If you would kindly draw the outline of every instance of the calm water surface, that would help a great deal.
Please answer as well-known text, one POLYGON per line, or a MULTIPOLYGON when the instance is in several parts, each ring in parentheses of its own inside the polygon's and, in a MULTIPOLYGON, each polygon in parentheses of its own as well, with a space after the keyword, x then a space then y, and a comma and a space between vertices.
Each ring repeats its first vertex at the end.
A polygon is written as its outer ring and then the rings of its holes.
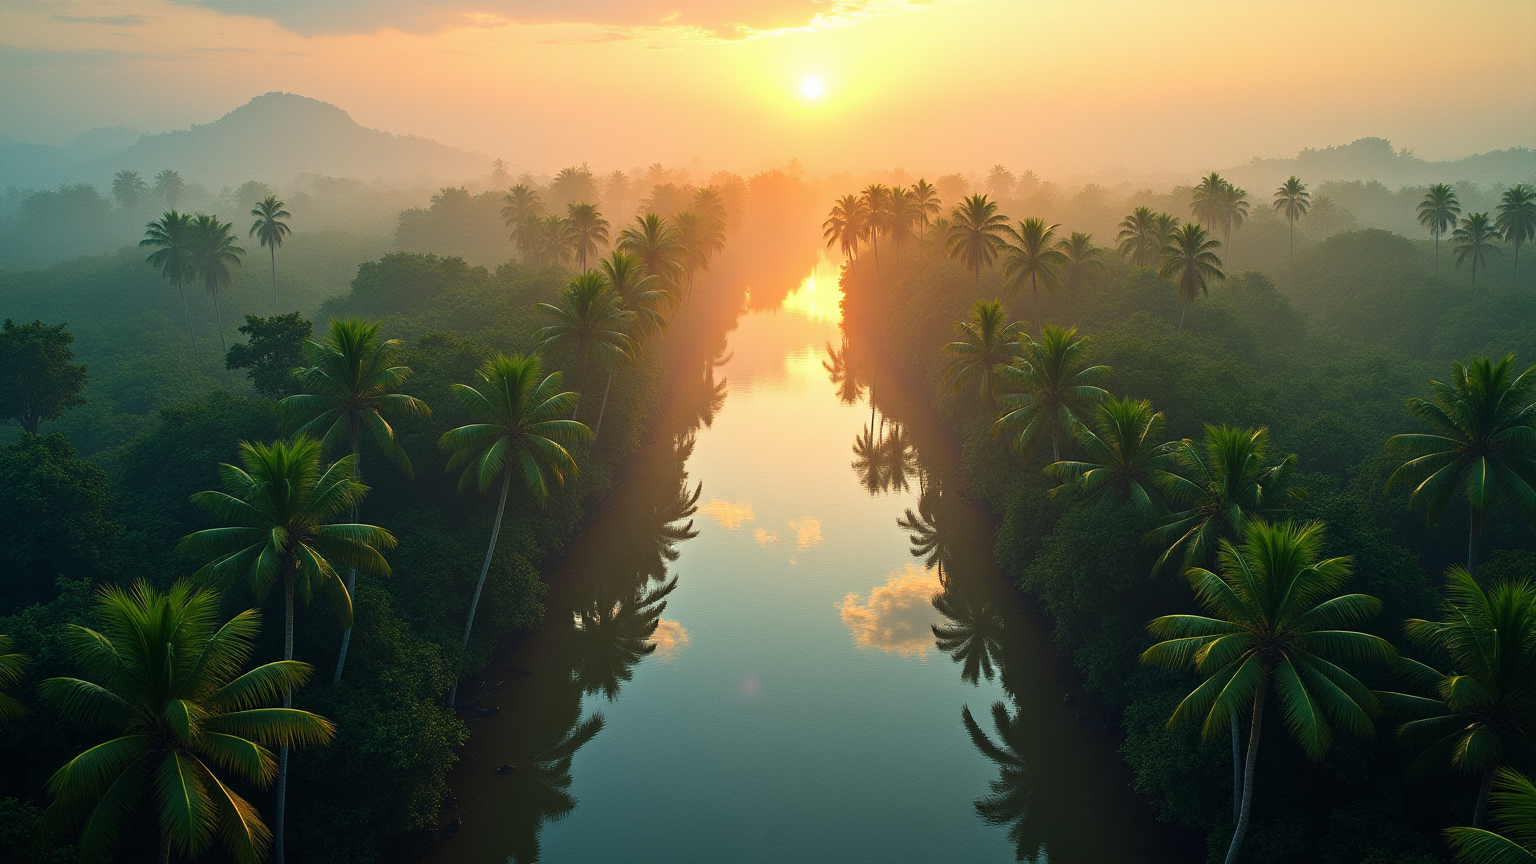
POLYGON ((451 779, 463 827, 426 856, 434 862, 1006 862, 1018 860, 1105 864, 1179 860, 1175 848, 1131 791, 1113 738, 1075 719, 1091 709, 1062 700, 1078 686, 1045 630, 991 565, 991 526, 962 485, 952 445, 922 416, 920 395, 881 388, 873 410, 864 384, 873 371, 845 380, 840 368, 837 273, 824 263, 775 309, 744 313, 722 356, 681 376, 654 435, 553 574, 546 625, 514 647, 488 676, 499 715, 469 720, 474 735, 451 779))

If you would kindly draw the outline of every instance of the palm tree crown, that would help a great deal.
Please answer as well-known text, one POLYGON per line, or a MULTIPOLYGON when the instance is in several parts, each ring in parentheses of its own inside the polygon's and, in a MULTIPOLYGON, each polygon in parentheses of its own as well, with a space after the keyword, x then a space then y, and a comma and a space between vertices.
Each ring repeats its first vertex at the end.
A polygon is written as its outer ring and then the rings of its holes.
POLYGON ((601 216, 596 204, 586 203, 572 203, 567 206, 567 221, 580 270, 585 272, 588 258, 597 256, 601 246, 606 246, 609 241, 609 222, 601 216))
POLYGON ((979 193, 966 198, 952 211, 946 246, 951 257, 961 262, 974 273, 974 280, 979 286, 979 271, 984 266, 991 266, 996 261, 1001 236, 1008 227, 1007 218, 999 213, 997 203, 979 193))
POLYGON ((232 223, 220 222, 216 216, 198 214, 191 222, 189 248, 192 265, 205 287, 213 297, 220 335, 222 348, 226 353, 228 348, 222 327, 222 318, 219 302, 219 290, 232 282, 233 276, 232 269, 240 266, 245 250, 236 244, 232 223))
POLYGON ((1497 208, 1496 228, 1503 234, 1503 239, 1514 246, 1514 261, 1512 278, 1518 275, 1518 258, 1521 245, 1536 238, 1536 187, 1521 183, 1513 186, 1504 193, 1497 208))
POLYGON ((1136 208, 1119 223, 1119 232, 1116 239, 1117 252, 1137 266, 1150 266, 1159 260, 1164 241, 1158 239, 1156 214, 1149 207, 1142 206, 1136 208))
POLYGON ((156 193, 165 203, 168 208, 175 209, 185 189, 185 182, 179 173, 170 169, 164 169, 156 175, 154 189, 156 193))
POLYGON ((956 390, 973 378, 977 380, 983 399, 990 399, 995 395, 998 369, 1012 360, 1019 353, 1022 322, 1007 323, 1005 310, 999 301, 978 301, 974 303, 969 322, 954 322, 959 339, 944 346, 943 352, 951 357, 948 373, 956 390))
POLYGON ((1456 225, 1457 219, 1461 212, 1459 201, 1452 187, 1447 184, 1435 184, 1427 190, 1424 198, 1417 206, 1418 222, 1429 231, 1435 239, 1435 260, 1437 272, 1439 259, 1438 254, 1440 237, 1456 225))
POLYGON ((1488 257, 1501 251, 1495 242, 1501 236, 1487 212, 1469 214, 1452 233, 1455 251, 1455 262, 1458 267, 1465 261, 1471 260, 1472 282, 1476 281, 1477 271, 1480 264, 1486 267, 1488 257))
POLYGON ((1055 236, 1056 224, 1047 224, 1043 218, 1033 217, 1020 222, 1017 230, 1005 224, 1001 227, 1004 238, 998 247, 1004 262, 1005 287, 1012 293, 1027 281, 1034 297, 1038 299, 1039 285, 1043 281, 1049 291, 1058 283, 1058 269, 1067 262, 1066 255, 1051 246, 1055 236))
POLYGON ((1495 806, 1493 818, 1502 835, 1476 827, 1453 827, 1445 831, 1447 843, 1455 854, 1457 864, 1531 864, 1536 861, 1536 787, 1529 778, 1511 769, 1503 768, 1498 771, 1492 785, 1491 803, 1495 806))
POLYGON ((112 189, 113 196, 124 210, 134 210, 150 188, 137 172, 125 169, 118 172, 114 175, 112 189))
POLYGON ((1082 288, 1091 287, 1104 268, 1103 250, 1092 243, 1092 234, 1080 232, 1072 232, 1068 237, 1058 241, 1055 249, 1063 256, 1059 266, 1058 279, 1068 291, 1076 291, 1082 288))
POLYGON ((275 267, 275 250, 282 245, 285 236, 292 232, 285 220, 293 215, 284 208, 285 204, 274 196, 269 196, 260 202, 250 211, 250 215, 256 217, 248 233, 257 238, 260 246, 268 248, 272 267, 274 314, 278 311, 278 300, 275 267))
POLYGON ((1126 398, 1106 400, 1097 406, 1093 428, 1080 424, 1074 430, 1084 456, 1083 461, 1056 461, 1044 470, 1064 482, 1049 493, 1054 498, 1066 489, 1089 499, 1112 488, 1149 514, 1157 510, 1155 477, 1170 466, 1168 446, 1158 441, 1164 422, 1163 414, 1153 411, 1150 401, 1126 398))
POLYGON ((8 636, 0 635, 0 723, 24 714, 25 708, 19 701, 3 692, 7 688, 13 686, 20 681, 25 670, 30 661, 24 654, 11 652, 12 642, 8 636))
POLYGON ((661 310, 675 299, 662 286, 656 276, 643 273, 643 265, 638 257, 616 250, 607 257, 599 260, 599 267, 618 308, 632 315, 632 339, 644 334, 658 334, 666 325, 667 319, 661 310))
POLYGON ((1096 385, 1110 375, 1110 367, 1101 365, 1085 367, 1088 338, 1078 335, 1075 327, 1066 329, 1046 324, 1039 340, 1022 337, 1020 354, 1013 362, 998 369, 997 373, 1005 384, 1020 391, 1003 395, 999 400, 1004 410, 992 427, 992 433, 1006 435, 1014 451, 1026 456, 1031 453, 1041 432, 1047 432, 1051 438, 1053 461, 1060 461, 1060 443, 1064 433, 1074 431, 1091 408, 1109 397, 1107 391, 1096 385))
POLYGON ((193 256, 193 232, 191 215, 170 210, 162 215, 161 219, 146 226, 146 236, 138 245, 155 249, 147 258, 147 262, 159 270, 162 277, 174 283, 182 300, 188 323, 189 340, 192 344, 194 359, 197 355, 193 323, 185 295, 184 286, 186 282, 195 281, 197 271, 193 256))
POLYGON ((1294 224, 1299 219, 1305 217, 1311 206, 1311 197, 1306 184, 1293 175, 1274 192, 1273 208, 1286 218, 1290 232, 1290 252, 1294 255, 1294 224))
POLYGON ((668 224, 667 220, 655 213, 647 213, 637 217, 635 223, 621 231, 617 246, 619 250, 639 257, 647 274, 656 276, 659 281, 669 286, 676 287, 682 274, 682 259, 684 250, 674 227, 668 224))
POLYGON ((1159 278, 1175 280, 1182 306, 1179 325, 1181 331, 1188 305, 1201 297, 1208 296, 1209 282, 1224 280, 1225 275, 1221 268, 1223 263, 1214 251, 1221 247, 1221 242, 1208 239, 1205 229, 1195 224, 1188 224, 1174 231, 1170 240, 1163 248, 1164 261, 1158 272, 1159 278))
POLYGON ((603 275, 595 272, 587 272, 569 281, 561 293, 561 305, 538 304, 537 308, 555 322, 535 332, 534 337, 541 349, 563 353, 572 359, 572 368, 579 377, 594 360, 606 367, 631 356, 634 347, 628 333, 634 315, 620 308, 603 275))
POLYGON ((849 259, 856 257, 860 243, 866 232, 867 214, 863 200, 859 196, 850 194, 836 200, 828 217, 823 224, 823 237, 828 248, 838 247, 845 257, 849 259))

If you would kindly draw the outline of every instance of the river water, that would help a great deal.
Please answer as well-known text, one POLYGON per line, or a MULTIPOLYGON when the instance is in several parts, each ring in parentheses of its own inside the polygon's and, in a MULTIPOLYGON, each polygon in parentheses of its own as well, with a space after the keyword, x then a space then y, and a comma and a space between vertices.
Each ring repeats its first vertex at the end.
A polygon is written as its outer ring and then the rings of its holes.
POLYGON ((743 313, 724 353, 681 375, 654 432, 553 573, 545 625, 508 650, 487 677, 498 715, 469 718, 473 736, 449 782, 460 800, 447 814, 462 824, 427 852, 426 861, 460 864, 503 862, 1039 862, 1108 864, 1181 860, 1178 848, 1128 787, 1129 773, 1116 754, 1118 740, 1073 693, 1080 686, 1046 630, 991 563, 992 524, 963 485, 954 444, 926 416, 922 397, 886 382, 872 408, 866 383, 878 372, 843 375, 836 270, 824 262, 777 306, 743 313))

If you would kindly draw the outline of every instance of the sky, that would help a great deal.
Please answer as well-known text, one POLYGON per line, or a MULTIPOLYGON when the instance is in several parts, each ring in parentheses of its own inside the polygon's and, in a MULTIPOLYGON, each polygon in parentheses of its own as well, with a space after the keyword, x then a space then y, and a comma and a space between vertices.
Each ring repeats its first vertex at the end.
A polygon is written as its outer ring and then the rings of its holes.
POLYGON ((660 162, 751 170, 795 158, 815 173, 901 167, 911 170, 982 170, 996 162, 1055 176, 1109 172, 1130 176, 1190 171, 1378 136, 1435 160, 1536 143, 1536 3, 1531 0, 1285 0, 368 0, 0 0, 0 134, 54 145, 90 127, 125 125, 152 132, 209 122, 261 93, 279 89, 333 102, 366 126, 421 136, 509 160, 517 169, 550 170, 582 160, 602 169, 660 162), (807 77, 823 82, 820 99, 801 95, 807 77))

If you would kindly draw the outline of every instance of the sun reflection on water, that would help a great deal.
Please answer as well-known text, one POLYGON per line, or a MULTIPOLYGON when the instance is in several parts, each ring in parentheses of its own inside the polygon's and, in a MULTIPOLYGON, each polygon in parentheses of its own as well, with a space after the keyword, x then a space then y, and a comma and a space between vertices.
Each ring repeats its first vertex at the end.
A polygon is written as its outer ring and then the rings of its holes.
POLYGON ((811 321, 819 323, 840 323, 842 318, 841 301, 843 293, 839 280, 840 276, 837 265, 823 257, 815 269, 801 281, 801 285, 787 295, 781 304, 781 309, 801 315, 811 321))

